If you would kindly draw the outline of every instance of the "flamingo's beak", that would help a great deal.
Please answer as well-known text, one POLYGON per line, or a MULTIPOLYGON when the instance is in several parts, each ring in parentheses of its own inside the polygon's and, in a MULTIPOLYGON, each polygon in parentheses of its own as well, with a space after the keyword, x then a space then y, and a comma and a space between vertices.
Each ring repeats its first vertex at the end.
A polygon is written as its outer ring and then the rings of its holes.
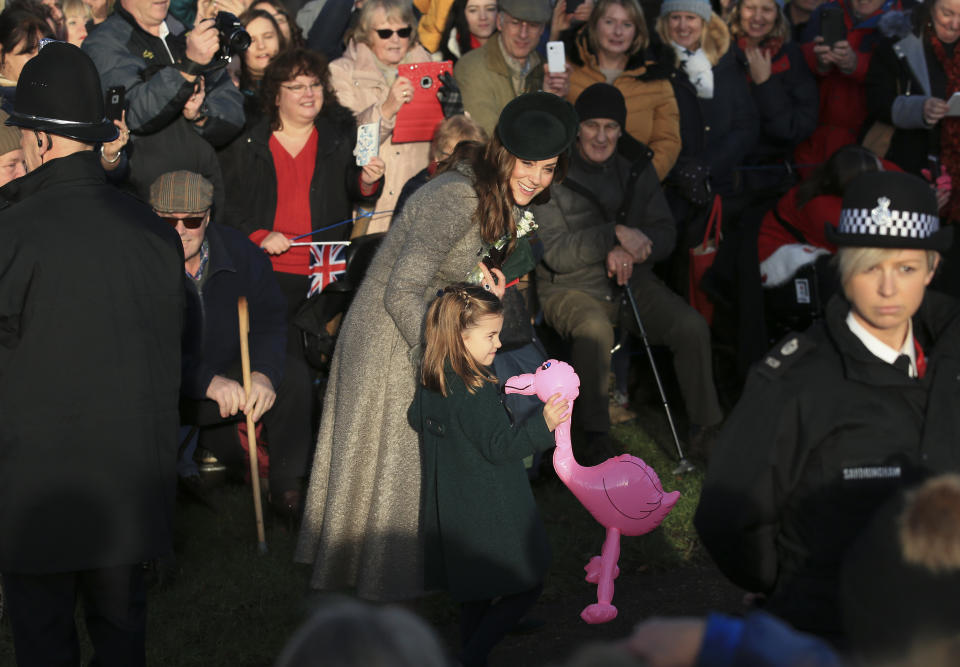
POLYGON ((534 374, 524 374, 512 377, 505 382, 504 391, 508 394, 513 394, 532 395, 536 393, 536 383, 534 374))

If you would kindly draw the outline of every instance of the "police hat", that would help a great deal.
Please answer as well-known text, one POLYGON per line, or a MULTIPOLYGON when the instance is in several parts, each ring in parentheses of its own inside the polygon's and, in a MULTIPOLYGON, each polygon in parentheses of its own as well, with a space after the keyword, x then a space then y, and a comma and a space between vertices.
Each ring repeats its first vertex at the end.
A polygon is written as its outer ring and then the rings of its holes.
POLYGON ((104 100, 99 75, 91 58, 79 48, 66 42, 42 41, 39 53, 25 64, 18 80, 14 108, 6 124, 43 131, 88 143, 108 142, 117 138, 119 130, 104 114, 104 100))
POLYGON ((524 94, 511 100, 502 111, 495 131, 506 150, 518 158, 525 160, 545 160, 559 155, 568 149, 575 139, 578 127, 578 118, 573 106, 563 98, 548 92, 536 92, 524 94))
POLYGON ((867 172, 856 177, 848 183, 844 193, 840 219, 836 229, 829 222, 824 225, 827 240, 837 246, 848 246, 947 251, 952 243, 954 229, 940 226, 936 196, 930 184, 916 176, 901 172, 867 172))

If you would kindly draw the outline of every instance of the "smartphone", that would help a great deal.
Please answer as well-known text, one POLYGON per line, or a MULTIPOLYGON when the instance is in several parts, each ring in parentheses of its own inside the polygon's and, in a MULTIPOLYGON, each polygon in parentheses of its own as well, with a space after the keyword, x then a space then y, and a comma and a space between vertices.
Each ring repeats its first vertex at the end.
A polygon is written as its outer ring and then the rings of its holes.
POLYGON ((379 151, 380 137, 380 121, 360 125, 357 129, 357 139, 354 153, 356 157, 356 164, 359 166, 364 166, 369 163, 371 157, 377 156, 379 151))
POLYGON ((949 109, 946 115, 951 117, 960 116, 960 92, 954 92, 951 96, 947 101, 948 103, 949 109))
POLYGON ((825 44, 832 47, 836 42, 844 40, 846 36, 846 28, 844 18, 844 10, 838 6, 824 7, 821 13, 821 34, 825 44))
POLYGON ((105 96, 105 114, 107 119, 112 120, 121 120, 123 111, 125 106, 125 86, 116 86, 108 89, 105 96))
POLYGON ((560 41, 549 41, 546 46, 548 69, 549 73, 563 73, 566 66, 564 44, 560 41))

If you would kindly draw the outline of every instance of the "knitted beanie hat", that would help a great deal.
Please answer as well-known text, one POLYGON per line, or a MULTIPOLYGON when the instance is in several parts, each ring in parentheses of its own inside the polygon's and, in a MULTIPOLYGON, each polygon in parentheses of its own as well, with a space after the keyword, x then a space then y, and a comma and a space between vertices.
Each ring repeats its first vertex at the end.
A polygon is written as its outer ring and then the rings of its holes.
POLYGON ((604 83, 595 83, 588 87, 580 94, 575 103, 575 109, 581 122, 596 118, 611 119, 620 124, 622 130, 625 126, 626 114, 626 109, 624 97, 620 90, 610 84, 604 83))
POLYGON ((665 16, 675 12, 688 12, 696 15, 702 18, 705 23, 709 22, 712 14, 712 9, 710 3, 706 0, 664 0, 660 8, 660 16, 665 16))

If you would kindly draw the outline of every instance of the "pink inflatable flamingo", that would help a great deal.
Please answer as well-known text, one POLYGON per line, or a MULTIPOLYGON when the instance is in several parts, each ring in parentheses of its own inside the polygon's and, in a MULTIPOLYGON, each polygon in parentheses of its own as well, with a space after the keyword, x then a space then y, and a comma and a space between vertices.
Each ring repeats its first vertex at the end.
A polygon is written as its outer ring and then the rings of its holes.
MULTIPOLYGON (((556 447, 554 457, 554 467, 559 477, 597 521, 606 528, 606 536, 600 556, 593 556, 585 567, 586 581, 598 584, 598 602, 587 606, 581 613, 581 619, 591 624, 608 622, 616 617, 617 609, 612 604, 614 589, 613 581, 619 574, 620 535, 637 536, 653 531, 672 509, 680 495, 679 490, 665 494, 655 471, 640 459, 628 454, 618 455, 594 467, 583 467, 577 464, 572 451, 570 435, 571 422, 567 420, 555 429, 556 447)), ((510 377, 505 386, 506 393, 537 395, 543 402, 558 392, 572 405, 579 394, 579 378, 571 366, 563 362, 548 360, 533 373, 510 377)))

